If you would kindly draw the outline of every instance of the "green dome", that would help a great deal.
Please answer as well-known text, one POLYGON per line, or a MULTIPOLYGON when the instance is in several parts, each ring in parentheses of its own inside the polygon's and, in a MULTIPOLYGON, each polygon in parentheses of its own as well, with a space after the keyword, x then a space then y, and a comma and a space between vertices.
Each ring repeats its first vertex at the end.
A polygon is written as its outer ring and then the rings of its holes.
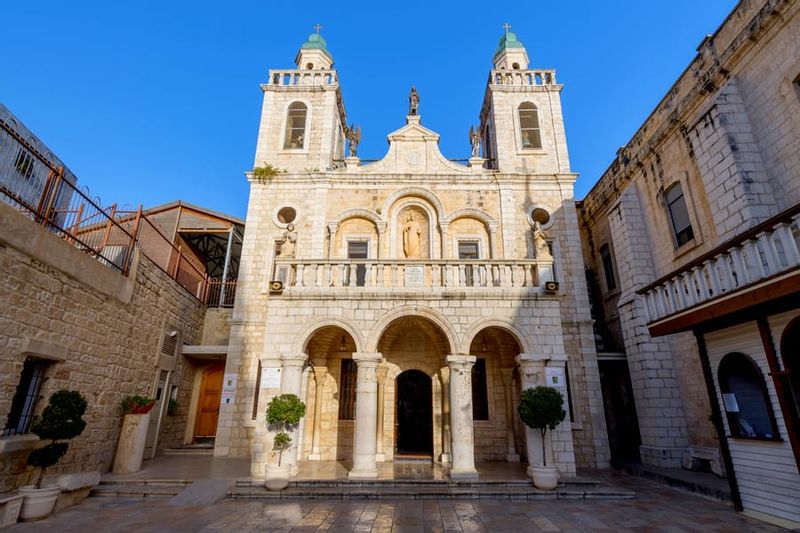
POLYGON ((333 61, 332 55, 330 53, 327 48, 327 44, 324 38, 318 33, 311 33, 308 38, 301 46, 301 50, 317 49, 322 51, 326 55, 333 61))
POLYGON ((495 56, 502 52, 504 50, 510 48, 524 48, 524 44, 519 40, 515 34, 511 32, 506 32, 500 39, 497 50, 495 52, 495 56))

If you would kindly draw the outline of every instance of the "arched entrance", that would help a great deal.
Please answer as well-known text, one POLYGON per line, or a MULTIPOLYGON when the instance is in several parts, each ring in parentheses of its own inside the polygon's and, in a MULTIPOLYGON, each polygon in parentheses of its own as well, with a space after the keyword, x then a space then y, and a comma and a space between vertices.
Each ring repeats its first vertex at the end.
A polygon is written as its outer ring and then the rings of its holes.
POLYGON ((431 456, 433 451, 432 385, 430 376, 419 370, 407 370, 398 375, 396 382, 395 455, 420 455, 431 456))

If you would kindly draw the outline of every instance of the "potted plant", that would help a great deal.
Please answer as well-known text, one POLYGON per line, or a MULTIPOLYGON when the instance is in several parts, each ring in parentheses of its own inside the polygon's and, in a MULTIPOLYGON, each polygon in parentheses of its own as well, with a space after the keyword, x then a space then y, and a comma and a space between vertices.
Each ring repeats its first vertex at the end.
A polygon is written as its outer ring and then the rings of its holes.
POLYGON ((529 388, 523 391, 518 410, 521 419, 528 427, 539 430, 541 434, 542 446, 542 465, 531 465, 531 473, 534 485, 538 488, 549 490, 554 489, 558 482, 558 473, 556 467, 547 465, 546 437, 547 431, 555 429, 565 418, 566 413, 563 407, 563 395, 553 387, 539 386, 534 388, 529 388))
POLYGON ((42 487, 45 470, 58 462, 68 450, 68 441, 82 433, 87 423, 82 418, 88 403, 78 391, 60 390, 52 395, 41 416, 36 418, 31 425, 31 431, 40 438, 52 441, 43 447, 33 450, 28 457, 27 465, 40 469, 38 479, 35 485, 21 486, 18 491, 24 496, 20 514, 21 520, 34 520, 42 518, 51 513, 56 503, 61 489, 55 485, 42 487))
POLYGON ((124 417, 114 461, 112 472, 116 474, 127 474, 134 473, 140 470, 145 448, 151 410, 156 403, 155 399, 135 395, 125 397, 121 403, 122 413, 124 417))
POLYGON ((294 394, 283 394, 272 399, 267 408, 267 420, 269 429, 276 432, 273 443, 273 449, 277 456, 277 465, 270 463, 266 465, 266 487, 271 490, 281 490, 289 486, 290 466, 282 463, 282 453, 291 446, 292 439, 288 432, 295 429, 304 415, 306 408, 304 403, 294 394))

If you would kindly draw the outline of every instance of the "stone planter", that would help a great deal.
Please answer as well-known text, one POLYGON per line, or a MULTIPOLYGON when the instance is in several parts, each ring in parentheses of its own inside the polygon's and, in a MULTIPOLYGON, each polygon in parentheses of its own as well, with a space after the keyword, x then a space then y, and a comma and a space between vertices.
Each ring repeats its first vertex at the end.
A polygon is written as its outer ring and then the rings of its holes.
POLYGON ((0 495, 0 529, 13 525, 17 522, 23 501, 23 494, 17 494, 9 495, 0 495))
POLYGON ((269 464, 266 467, 266 478, 265 485, 267 489, 274 491, 282 490, 288 487, 291 467, 290 465, 284 465, 280 466, 269 464))
POLYGON ((123 423, 115 456, 112 472, 115 474, 128 474, 140 471, 144 452, 150 418, 150 412, 144 414, 128 414, 124 416, 123 423))
POLYGON ((61 489, 57 486, 48 486, 37 490, 34 485, 25 486, 19 487, 19 493, 23 496, 23 500, 19 516, 20 520, 25 521, 29 521, 41 519, 47 516, 53 511, 61 489))
POLYGON ((544 490, 551 490, 556 488, 558 484, 558 472, 556 466, 531 466, 530 469, 531 476, 535 487, 544 490))

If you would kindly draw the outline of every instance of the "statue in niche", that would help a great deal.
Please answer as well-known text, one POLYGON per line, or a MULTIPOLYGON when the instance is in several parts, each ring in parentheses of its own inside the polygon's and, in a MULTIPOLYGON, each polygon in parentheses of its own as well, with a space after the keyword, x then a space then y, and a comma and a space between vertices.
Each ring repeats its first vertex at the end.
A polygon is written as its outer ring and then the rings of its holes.
POLYGON ((534 221, 533 226, 533 239, 534 257, 537 259, 552 259, 548 244, 546 240, 546 236, 539 221, 534 221))
POLYGON ((471 146, 471 157, 476 158, 480 157, 480 137, 477 130, 470 126, 469 134, 469 138, 471 146))
POLYGON ((409 216, 404 225, 403 234, 403 248, 405 257, 410 259, 419 258, 420 253, 421 227, 414 219, 413 211, 409 216))
POLYGON ((279 255, 282 258, 294 258, 295 254, 297 234, 294 230, 293 224, 288 224, 287 229, 284 233, 280 242, 279 255))
POLYGON ((418 115, 418 111, 419 105, 420 100, 417 92, 415 87, 413 85, 409 96, 409 115, 418 115))
POLYGON ((357 157, 357 149, 360 141, 361 135, 361 129, 360 124, 356 130, 352 123, 349 127, 345 125, 344 133, 345 131, 345 136, 349 143, 349 157, 357 157))

